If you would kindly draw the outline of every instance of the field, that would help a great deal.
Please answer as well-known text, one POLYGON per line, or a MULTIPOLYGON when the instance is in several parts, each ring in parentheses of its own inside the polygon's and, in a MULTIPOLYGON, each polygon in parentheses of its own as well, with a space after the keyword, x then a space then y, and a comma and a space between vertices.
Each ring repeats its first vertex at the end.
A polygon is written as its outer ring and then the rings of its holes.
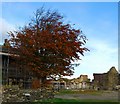
POLYGON ((43 103, 44 104, 44 103, 53 104, 62 104, 60 103, 65 104, 119 104, 118 102, 103 100, 104 101, 98 100, 91 100, 89 99, 85 100, 71 99, 65 99, 57 98, 53 98, 55 99, 51 99, 46 101, 47 100, 37 102, 33 104, 39 104, 43 103))
MULTIPOLYGON (((33 102, 29 102, 24 104, 120 104, 118 97, 119 99, 119 95, 117 91, 104 91, 100 90, 102 91, 88 90, 60 90, 59 92, 55 92, 55 95, 53 99, 41 100, 40 100, 33 102)), ((24 102, 23 101, 22 103, 19 104, 23 104, 25 103, 24 102)), ((7 104, 11 104, 11 103, 4 103, 7 104)), ((15 104, 13 102, 12 104, 15 104)), ((18 104, 20 103, 16 103, 18 104)))
POLYGON ((95 101, 100 102, 118 102, 119 98, 118 100, 119 96, 118 91, 106 91, 100 90, 102 91, 88 90, 62 90, 56 94, 55 97, 55 98, 68 99, 72 99, 81 101, 90 102, 97 102, 95 101))
POLYGON ((55 94, 55 98, 53 99, 46 100, 42 101, 38 101, 34 104, 48 103, 49 104, 62 104, 60 103, 67 104, 72 104, 70 103, 75 104, 120 104, 118 100, 118 92, 116 91, 103 91, 87 90, 83 91, 85 90, 61 90, 60 92, 56 92, 55 94))

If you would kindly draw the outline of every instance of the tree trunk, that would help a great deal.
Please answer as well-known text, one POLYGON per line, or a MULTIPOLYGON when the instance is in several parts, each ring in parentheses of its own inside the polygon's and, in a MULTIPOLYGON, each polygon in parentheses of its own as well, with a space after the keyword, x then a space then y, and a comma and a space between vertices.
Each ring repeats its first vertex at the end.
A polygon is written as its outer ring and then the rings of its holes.
POLYGON ((45 88, 46 86, 46 80, 47 82, 46 77, 47 76, 43 76, 42 78, 41 76, 41 88, 45 88))

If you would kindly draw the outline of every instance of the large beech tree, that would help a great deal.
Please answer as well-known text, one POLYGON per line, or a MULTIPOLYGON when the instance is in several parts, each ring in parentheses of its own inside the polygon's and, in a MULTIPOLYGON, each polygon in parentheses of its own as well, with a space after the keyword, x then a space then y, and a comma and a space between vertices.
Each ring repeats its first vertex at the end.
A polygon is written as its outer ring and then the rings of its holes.
POLYGON ((19 64, 26 67, 35 74, 39 78, 47 79, 46 78, 46 77, 61 76, 72 75, 74 71, 72 68, 72 62, 79 60, 81 55, 83 55, 85 51, 89 50, 84 46, 86 42, 86 38, 83 34, 82 36, 81 30, 73 28, 68 22, 68 24, 64 23, 63 18, 64 17, 57 12, 58 11, 45 10, 44 8, 40 8, 34 13, 34 17, 31 19, 30 23, 23 28, 22 28, 17 31, 8 33, 11 35, 9 42, 10 40, 12 51, 9 52, 14 52, 14 57, 18 60, 19 64))

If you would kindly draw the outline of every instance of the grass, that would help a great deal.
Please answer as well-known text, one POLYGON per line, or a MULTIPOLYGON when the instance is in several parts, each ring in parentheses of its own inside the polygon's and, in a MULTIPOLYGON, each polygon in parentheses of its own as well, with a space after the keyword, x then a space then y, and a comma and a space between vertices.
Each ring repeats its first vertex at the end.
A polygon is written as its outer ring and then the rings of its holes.
POLYGON ((91 90, 62 90, 56 93, 57 94, 61 94, 59 95, 64 94, 87 94, 96 95, 100 95, 104 92, 103 91, 99 91, 91 90))
MULTIPOLYGON (((58 98, 52 98, 54 99, 43 100, 32 103, 33 104, 120 104, 120 103, 114 100, 98 100, 84 99, 76 99, 78 98, 74 99, 70 99, 58 98)), ((85 94, 96 95, 100 95, 105 91, 101 91, 89 90, 83 90, 85 91, 81 90, 59 90, 61 91, 54 93, 59 95, 70 94, 85 94)))
MULTIPOLYGON (((77 104, 120 104, 117 102, 110 101, 104 100, 106 101, 96 100, 88 100, 90 99, 85 100, 71 99, 63 99, 59 98, 55 98, 53 99, 45 100, 36 102, 35 104, 46 104, 44 103, 53 104, 62 104, 60 103, 67 104, 72 104, 70 103, 77 104)), ((34 103, 33 102, 33 104, 34 104, 34 103)))

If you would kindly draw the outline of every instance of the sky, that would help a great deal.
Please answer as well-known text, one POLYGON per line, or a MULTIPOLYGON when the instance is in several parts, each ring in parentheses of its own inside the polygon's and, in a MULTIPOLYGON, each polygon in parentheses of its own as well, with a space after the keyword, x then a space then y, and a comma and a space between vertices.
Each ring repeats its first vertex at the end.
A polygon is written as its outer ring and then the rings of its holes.
POLYGON ((0 0, 3 2, 118 2, 120 0, 0 0))
POLYGON ((80 66, 76 67, 75 66, 75 71, 74 75, 69 78, 76 78, 80 76, 82 74, 88 75, 89 79, 93 79, 93 73, 104 73, 108 71, 112 66, 115 66, 118 71, 118 3, 116 2, 3 2, 1 3, 2 7, 2 15, 0 15, 0 34, 2 38, 0 40, 0 44, 3 44, 4 39, 8 37, 7 32, 11 31, 16 30, 20 27, 21 27, 27 24, 33 16, 35 11, 41 7, 44 6, 46 10, 47 9, 56 10, 64 16, 64 21, 67 23, 75 24, 75 28, 77 29, 81 29, 86 36, 88 40, 85 46, 90 50, 90 52, 86 52, 84 57, 82 56, 81 55, 81 60, 76 63, 80 63, 80 66))

